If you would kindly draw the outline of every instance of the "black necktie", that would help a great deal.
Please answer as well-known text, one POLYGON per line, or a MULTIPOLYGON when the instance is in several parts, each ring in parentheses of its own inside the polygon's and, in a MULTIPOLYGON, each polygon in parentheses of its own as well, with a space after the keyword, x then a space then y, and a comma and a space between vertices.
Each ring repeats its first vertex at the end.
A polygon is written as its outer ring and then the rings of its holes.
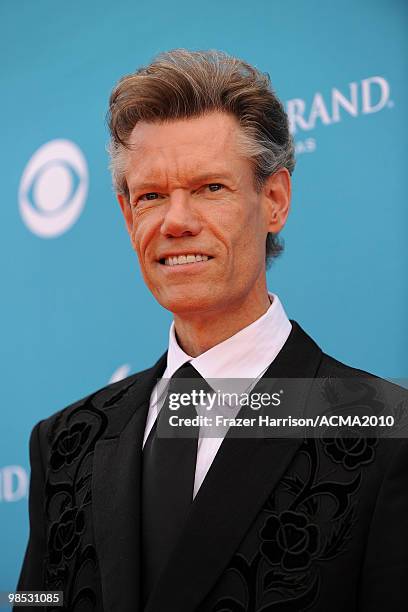
POLYGON ((145 604, 168 558, 181 531, 192 502, 197 450, 199 427, 177 428, 169 427, 169 415, 175 415, 179 418, 197 416, 194 405, 182 406, 174 412, 169 409, 169 397, 171 393, 185 393, 193 389, 210 389, 206 382, 190 363, 186 363, 177 370, 170 381, 166 399, 147 439, 143 451, 142 486, 142 570, 143 600, 145 604), (170 430, 174 431, 173 437, 162 437, 169 435, 170 430), (195 379, 192 383, 181 379, 195 379))

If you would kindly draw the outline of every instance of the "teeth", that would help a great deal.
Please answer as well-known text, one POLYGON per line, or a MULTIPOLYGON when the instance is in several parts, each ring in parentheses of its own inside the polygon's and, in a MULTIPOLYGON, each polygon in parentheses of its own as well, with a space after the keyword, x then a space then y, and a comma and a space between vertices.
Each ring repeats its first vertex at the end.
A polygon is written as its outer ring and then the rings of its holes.
POLYGON ((171 266, 180 264, 200 262, 201 261, 207 261, 210 257, 206 255, 196 254, 189 254, 187 255, 171 256, 165 259, 165 265, 171 265, 171 266))

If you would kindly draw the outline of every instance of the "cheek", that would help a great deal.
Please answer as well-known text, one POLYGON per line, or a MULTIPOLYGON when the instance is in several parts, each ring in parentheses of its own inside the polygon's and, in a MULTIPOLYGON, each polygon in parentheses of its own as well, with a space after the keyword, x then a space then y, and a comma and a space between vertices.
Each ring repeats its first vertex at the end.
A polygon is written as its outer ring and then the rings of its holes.
POLYGON ((146 212, 144 215, 134 216, 133 228, 131 234, 131 241, 141 263, 145 261, 149 248, 156 233, 157 232, 158 224, 155 220, 153 214, 149 215, 146 212))
POLYGON ((263 247, 263 241, 262 237, 264 232, 261 213, 259 207, 259 202, 255 200, 246 202, 239 215, 234 217, 231 224, 231 244, 237 248, 242 249, 242 259, 246 260, 258 253, 263 247))
MULTIPOLYGON (((239 282, 245 285, 247 282, 251 282, 254 278, 258 277, 265 264, 265 248, 266 234, 261 215, 259 211, 247 208, 242 211, 239 224, 234 224, 230 239, 230 245, 232 256, 232 275, 239 282)), ((250 202, 253 207, 257 206, 259 202, 250 202)))
POLYGON ((132 245, 133 248, 137 255, 140 261, 140 233, 137 227, 136 229, 134 224, 133 227, 130 233, 130 237, 132 245))

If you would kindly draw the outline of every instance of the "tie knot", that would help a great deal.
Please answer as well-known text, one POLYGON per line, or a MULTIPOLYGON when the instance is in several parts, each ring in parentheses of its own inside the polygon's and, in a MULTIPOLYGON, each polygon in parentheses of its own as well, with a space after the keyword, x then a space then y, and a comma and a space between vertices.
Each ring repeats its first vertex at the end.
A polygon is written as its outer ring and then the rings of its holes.
POLYGON ((205 399, 203 394, 211 390, 207 382, 191 364, 187 362, 180 367, 169 380, 166 397, 158 417, 158 434, 163 437, 172 438, 197 438, 199 433, 199 427, 196 423, 183 422, 182 419, 194 419, 197 415, 197 408, 205 399), (182 420, 173 427, 171 417, 176 417, 182 420))
POLYGON ((173 375, 172 378, 178 378, 176 379, 187 378, 202 378, 200 374, 196 369, 191 363, 192 362, 186 362, 181 366, 179 367, 173 375))
POLYGON ((190 393, 193 391, 200 391, 211 392, 211 388, 207 382, 190 362, 186 362, 174 373, 169 382, 168 392, 190 393))

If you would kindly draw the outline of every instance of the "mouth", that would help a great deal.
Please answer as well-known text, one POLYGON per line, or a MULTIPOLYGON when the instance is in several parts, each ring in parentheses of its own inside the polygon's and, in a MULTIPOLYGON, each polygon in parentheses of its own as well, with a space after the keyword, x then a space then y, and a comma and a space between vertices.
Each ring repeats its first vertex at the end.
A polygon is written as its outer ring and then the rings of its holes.
POLYGON ((159 263, 165 266, 173 267, 183 265, 188 265, 200 263, 201 264, 210 260, 214 258, 208 255, 199 253, 195 254, 191 253, 191 254, 170 255, 166 257, 159 259, 159 263))

